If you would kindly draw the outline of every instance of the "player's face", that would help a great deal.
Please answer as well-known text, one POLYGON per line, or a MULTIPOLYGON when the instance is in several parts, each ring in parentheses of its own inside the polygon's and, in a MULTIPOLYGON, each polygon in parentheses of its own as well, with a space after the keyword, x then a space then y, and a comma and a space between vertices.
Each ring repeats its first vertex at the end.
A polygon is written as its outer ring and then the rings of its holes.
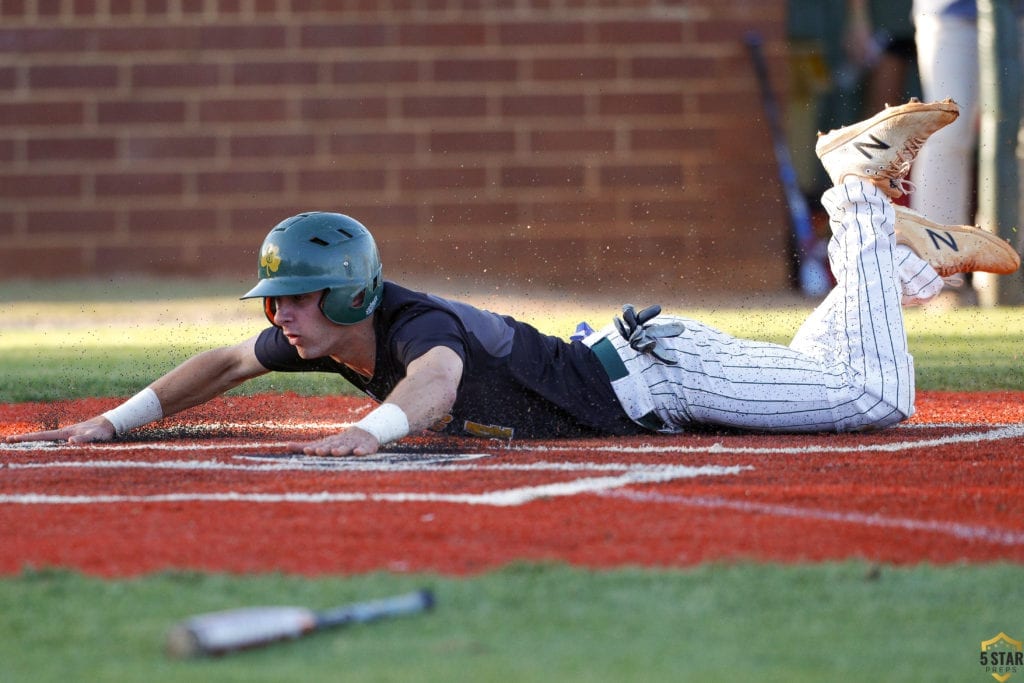
POLYGON ((274 323, 279 326, 291 345, 295 347, 301 358, 317 358, 329 355, 329 352, 336 343, 340 327, 327 319, 320 309, 321 291, 302 294, 274 297, 271 303, 274 323))

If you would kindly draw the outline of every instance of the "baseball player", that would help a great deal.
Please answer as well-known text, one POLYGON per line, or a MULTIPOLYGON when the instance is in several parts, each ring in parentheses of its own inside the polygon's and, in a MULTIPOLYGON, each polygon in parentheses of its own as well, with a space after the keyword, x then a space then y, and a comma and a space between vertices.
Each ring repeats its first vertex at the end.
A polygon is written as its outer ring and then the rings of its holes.
POLYGON ((260 250, 259 281, 243 298, 262 298, 270 326, 254 338, 192 357, 113 410, 72 426, 10 437, 11 441, 46 440, 103 441, 205 401, 268 371, 313 371, 337 373, 380 404, 347 429, 314 442, 290 444, 290 450, 311 455, 367 455, 402 437, 425 430, 489 438, 574 437, 685 432, 702 425, 784 432, 848 431, 889 427, 914 412, 914 370, 903 324, 901 303, 925 300, 941 291, 943 277, 975 269, 1007 274, 1019 266, 1018 254, 1004 241, 975 227, 937 225, 891 202, 912 189, 906 178, 912 160, 929 135, 957 118, 954 102, 911 102, 818 138, 817 152, 835 185, 823 198, 831 220, 830 262, 837 284, 786 346, 735 338, 693 320, 661 315, 658 306, 638 312, 630 306, 609 326, 572 343, 542 334, 527 324, 464 304, 408 289, 384 280, 378 251, 370 232, 355 219, 336 213, 306 213, 286 219, 269 232, 260 250))

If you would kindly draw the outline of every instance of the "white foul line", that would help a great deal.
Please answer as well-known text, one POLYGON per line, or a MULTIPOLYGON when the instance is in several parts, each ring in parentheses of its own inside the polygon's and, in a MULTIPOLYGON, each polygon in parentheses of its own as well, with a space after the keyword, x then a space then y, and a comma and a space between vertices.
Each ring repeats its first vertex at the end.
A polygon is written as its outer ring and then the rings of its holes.
POLYGON ((857 444, 846 446, 827 446, 816 444, 800 446, 766 447, 726 446, 719 442, 710 445, 692 446, 660 446, 653 444, 637 446, 606 446, 590 447, 560 446, 512 446, 508 450, 514 451, 519 450, 535 452, 581 451, 592 452, 645 453, 732 454, 758 455, 824 453, 879 452, 897 452, 925 448, 946 446, 961 443, 976 443, 1024 437, 1024 424, 1013 424, 986 431, 960 434, 928 439, 872 444, 857 444))
POLYGON ((641 502, 662 503, 713 509, 725 509, 756 514, 855 524, 871 527, 894 528, 910 531, 926 532, 943 534, 964 540, 986 542, 999 545, 1017 546, 1024 545, 1024 532, 1010 531, 988 527, 951 522, 921 520, 845 511, 839 511, 746 501, 736 501, 718 497, 674 495, 635 491, 600 491, 599 495, 641 502))
POLYGON ((522 505, 537 499, 570 496, 586 493, 594 493, 636 484, 655 483, 687 478, 733 475, 752 468, 743 466, 711 466, 693 467, 679 466, 632 470, 618 476, 581 478, 574 481, 509 489, 477 494, 399 493, 264 493, 174 493, 143 496, 117 495, 71 495, 67 496, 29 493, 0 495, 0 504, 43 505, 193 502, 305 503, 390 502, 432 502, 505 507, 522 505))

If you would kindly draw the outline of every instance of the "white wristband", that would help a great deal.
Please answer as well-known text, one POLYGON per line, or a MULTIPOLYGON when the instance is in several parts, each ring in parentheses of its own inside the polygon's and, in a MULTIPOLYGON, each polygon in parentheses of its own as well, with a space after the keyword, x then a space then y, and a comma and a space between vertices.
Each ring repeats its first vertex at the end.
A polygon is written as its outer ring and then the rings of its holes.
POLYGON ((159 399, 153 390, 148 387, 113 409, 103 413, 103 417, 113 424, 116 435, 120 435, 133 428, 147 424, 153 421, 161 419, 164 415, 159 399))
POLYGON ((406 436, 410 428, 407 416, 401 407, 393 403, 383 403, 367 415, 353 426, 369 433, 377 439, 379 446, 406 436))

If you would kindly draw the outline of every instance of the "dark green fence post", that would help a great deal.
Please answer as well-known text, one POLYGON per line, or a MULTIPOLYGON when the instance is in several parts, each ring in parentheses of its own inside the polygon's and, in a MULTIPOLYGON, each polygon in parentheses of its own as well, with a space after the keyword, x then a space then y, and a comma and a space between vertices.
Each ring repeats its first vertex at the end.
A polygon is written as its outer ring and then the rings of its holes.
MULTIPOLYGON (((978 217, 982 227, 993 230, 1011 242, 1019 252, 1024 244, 1024 234, 1020 229, 1020 178, 1017 148, 1021 106, 1021 76, 1019 23, 1013 7, 1014 0, 977 0, 981 116, 979 140, 978 217)), ((989 278, 982 274, 982 281, 992 286, 983 287, 979 293, 982 305, 1024 304, 1024 276, 1019 270, 1015 275, 989 278)))

